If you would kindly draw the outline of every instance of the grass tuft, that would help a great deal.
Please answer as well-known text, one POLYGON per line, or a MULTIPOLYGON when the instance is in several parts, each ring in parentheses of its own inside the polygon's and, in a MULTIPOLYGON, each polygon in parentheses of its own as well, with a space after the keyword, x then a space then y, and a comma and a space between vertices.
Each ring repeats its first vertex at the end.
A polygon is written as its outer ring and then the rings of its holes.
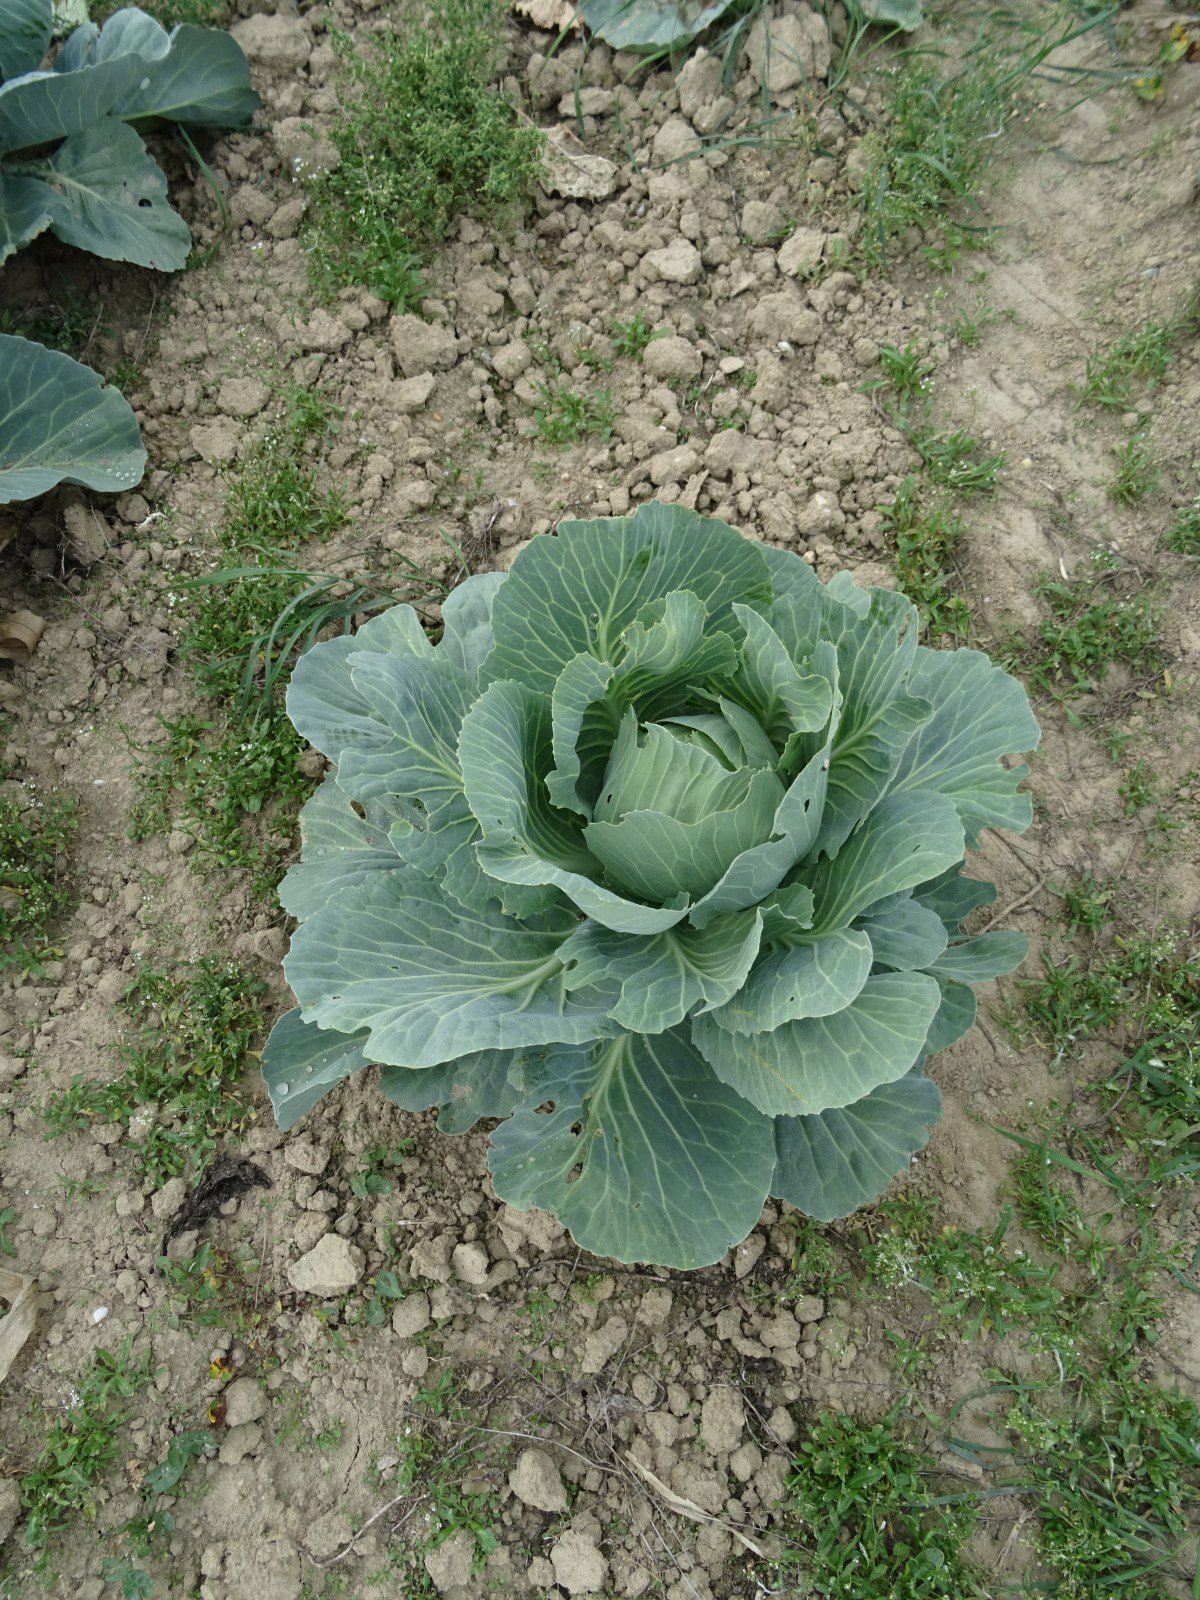
POLYGON ((1100 687, 1114 663, 1149 674, 1160 672, 1164 662, 1160 635, 1162 603, 1154 594, 1139 587, 1124 595, 1112 592, 1119 573, 1099 568, 1094 574, 1068 581, 1043 574, 1033 583, 1032 594, 1046 604, 1050 614, 1038 627, 1032 640, 1015 633, 1010 640, 1009 665, 1022 670, 1034 688, 1054 698, 1068 699, 1084 695, 1100 687))
POLYGON ((265 1024, 260 1002, 265 986, 212 956, 193 964, 159 970, 143 965, 119 1002, 134 1026, 119 1051, 123 1070, 106 1084, 75 1076, 68 1089, 52 1096, 41 1112, 50 1137, 97 1122, 119 1124, 125 1132, 134 1170, 159 1187, 174 1175, 197 1176, 223 1138, 244 1128, 254 1113, 241 1091, 242 1070, 253 1039, 265 1024))
POLYGON ((218 535, 219 569, 187 583, 180 654, 209 705, 164 723, 165 739, 139 752, 145 759, 141 794, 133 813, 133 838, 144 838, 176 825, 196 841, 194 864, 244 870, 256 897, 272 898, 293 837, 296 813, 313 786, 300 765, 305 744, 286 715, 283 699, 292 661, 327 630, 349 631, 355 619, 398 601, 439 598, 445 586, 401 556, 381 583, 355 583, 309 570, 296 551, 307 543, 324 542, 347 521, 347 507, 338 491, 319 489, 314 450, 336 432, 341 413, 319 390, 286 389, 276 425, 228 475, 224 520, 218 535))
POLYGON ((930 639, 947 638, 964 641, 970 633, 970 616, 965 598, 951 591, 951 576, 946 567, 953 565, 954 553, 966 529, 946 492, 923 496, 918 481, 911 473, 901 484, 892 502, 883 509, 884 531, 895 552, 898 577, 903 592, 918 608, 923 626, 930 639))
POLYGON ((795 1452, 794 1471, 787 1480, 790 1515, 811 1541, 811 1555, 786 1559, 785 1567, 800 1565, 806 1574, 804 1593, 830 1600, 846 1597, 904 1596, 904 1600, 958 1600, 984 1593, 961 1552, 976 1521, 976 1510, 967 1504, 946 1505, 929 1480, 929 1459, 900 1436, 896 1411, 882 1421, 869 1423, 839 1412, 822 1414, 795 1452))
POLYGON ((130 1334, 114 1354, 101 1348, 74 1384, 68 1404, 59 1412, 46 1415, 42 1445, 35 1465, 20 1481, 22 1503, 27 1515, 25 1544, 35 1550, 42 1549, 50 1535, 83 1519, 94 1518, 96 1491, 101 1478, 118 1453, 118 1433, 125 1417, 120 1402, 144 1390, 155 1375, 149 1351, 134 1359, 130 1334))
POLYGON ((77 825, 75 801, 52 790, 43 796, 31 785, 14 784, 0 798, 0 972, 11 969, 38 975, 45 961, 59 957, 63 951, 53 943, 52 930, 73 904, 75 897, 65 873, 77 825))
POLYGON ((450 0, 430 16, 405 12, 402 31, 380 34, 365 58, 340 41, 346 73, 342 89, 343 115, 331 134, 342 158, 335 170, 315 176, 306 233, 311 265, 318 285, 327 290, 358 283, 404 312, 425 296, 421 268, 458 213, 491 219, 525 200, 541 168, 541 134, 520 123, 512 106, 491 87, 498 69, 503 8, 496 0, 450 0))
POLYGON ((1173 363, 1178 347, 1190 335, 1200 329, 1200 289, 1199 285, 1189 293, 1178 308, 1166 318, 1147 320, 1142 326, 1122 334, 1110 347, 1086 357, 1084 381, 1079 391, 1082 402, 1101 408, 1123 411, 1130 409, 1137 397, 1163 378, 1173 363))
POLYGON ((1164 533, 1162 543, 1165 548, 1178 554, 1195 557, 1200 555, 1200 495, 1191 504, 1183 509, 1172 524, 1164 533))
POLYGON ((1113 447, 1118 469, 1108 492, 1111 499, 1117 504, 1131 506, 1139 503, 1154 493, 1161 483, 1161 464, 1150 447, 1144 430, 1138 430, 1127 442, 1113 447))

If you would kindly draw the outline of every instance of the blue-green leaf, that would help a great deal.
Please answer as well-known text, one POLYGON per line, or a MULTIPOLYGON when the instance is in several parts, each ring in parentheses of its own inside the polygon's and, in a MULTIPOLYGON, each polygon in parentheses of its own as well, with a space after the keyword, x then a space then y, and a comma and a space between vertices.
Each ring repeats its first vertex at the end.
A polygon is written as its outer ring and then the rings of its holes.
POLYGON ((52 0, 5 0, 4 13, 0 23, 0 82, 37 70, 49 49, 53 27, 52 0))
POLYGON ((442 603, 441 610, 444 632, 438 646, 438 655, 468 675, 477 679, 494 643, 490 616, 496 595, 507 574, 496 572, 470 576, 455 588, 442 603))
POLYGON ((351 1035, 321 1028, 302 1019, 299 1007, 291 1009, 277 1021, 261 1053, 261 1068, 278 1124, 286 1132, 340 1081, 367 1064, 369 1059, 364 1049, 368 1035, 365 1028, 351 1035))
POLYGON ((828 772, 828 751, 818 751, 789 786, 772 821, 767 842, 753 846, 733 861, 717 884, 690 912, 690 921, 698 928, 718 915, 757 904, 777 889, 787 874, 809 853, 819 827, 825 798, 828 772))
POLYGON ((976 998, 972 989, 959 983, 939 979, 940 1003, 931 1023, 922 1054, 931 1055, 952 1045, 968 1033, 975 1021, 977 1006, 976 998))
POLYGON ((819 843, 827 853, 835 854, 855 826, 883 797, 916 730, 927 721, 933 708, 914 689, 910 676, 917 649, 917 613, 901 595, 881 589, 870 591, 868 613, 863 616, 826 601, 839 665, 840 712, 834 739, 827 799, 819 843))
POLYGON ((83 131, 111 114, 120 115, 120 108, 128 102, 148 68, 139 56, 126 55, 92 66, 78 73, 54 71, 29 73, 9 80, 0 89, 0 153, 52 143, 83 131))
POLYGON ((370 1058, 386 1065, 430 1067, 479 1050, 591 1041, 614 1032, 603 1005, 566 991, 560 946, 578 923, 572 911, 557 908, 521 923, 492 906, 471 910, 448 898, 425 876, 403 868, 393 873, 375 873, 314 914, 297 930, 284 966, 306 1020, 347 1033, 368 1029, 370 1058))
POLYGON ((929 883, 919 886, 914 892, 913 898, 934 912, 942 921, 949 936, 953 937, 961 924, 971 912, 979 907, 993 903, 996 898, 996 887, 989 882, 965 877, 957 865, 950 868, 929 883))
POLYGON ((108 117, 67 138, 47 161, 29 169, 53 188, 55 200, 52 230, 62 241, 101 257, 165 271, 178 271, 186 262, 192 242, 187 224, 169 204, 165 176, 134 130, 115 117, 108 117))
MULTIPOLYGON (((769 570, 774 604, 786 598, 802 601, 815 600, 819 605, 823 587, 812 566, 793 552, 779 546, 764 544, 761 549, 769 570)), ((811 648, 802 653, 806 656, 811 654, 811 648)))
POLYGON ((810 1116, 778 1118, 775 1124, 777 1163, 771 1193, 819 1221, 829 1222, 847 1215, 877 1197, 898 1173, 905 1170, 912 1155, 924 1146, 942 1111, 938 1089, 917 1067, 893 1083, 882 1085, 851 1105, 810 1116))
POLYGON ((400 1108, 414 1113, 439 1106, 438 1131, 450 1135, 465 1133, 481 1119, 507 1116, 526 1096, 521 1082, 512 1082, 512 1069, 518 1055, 510 1050, 486 1050, 441 1065, 422 1069, 391 1065, 380 1070, 380 1090, 400 1108))
POLYGON ((560 523, 556 536, 537 536, 515 559, 492 612, 497 647, 491 673, 550 694, 560 672, 575 655, 583 651, 614 664, 621 636, 648 603, 675 591, 688 590, 706 606, 710 631, 736 633, 732 604, 766 602, 770 596, 768 570, 758 547, 721 522, 702 517, 679 506, 651 502, 628 518, 560 523))
POLYGON ((961 983, 972 984, 987 981, 1010 972, 1020 965, 1028 953, 1028 941, 1024 935, 1010 930, 996 930, 950 946, 929 968, 935 975, 961 983))
POLYGON ((949 935, 937 913, 913 898, 906 896, 885 910, 874 906, 869 914, 854 924, 869 936, 875 965, 897 971, 921 970, 928 968, 945 950, 949 935))
POLYGON ((99 374, 65 355, 19 337, 0 334, 0 504, 31 499, 64 481, 115 494, 137 486, 147 462, 135 416, 119 390, 105 386, 99 374))
POLYGON ((406 808, 390 796, 370 797, 365 803, 352 800, 330 774, 300 811, 299 821, 302 839, 302 860, 291 867, 280 884, 279 897, 286 912, 300 920, 310 917, 340 891, 380 871, 394 870, 400 862, 387 833, 406 808))
POLYGON ((393 734, 373 702, 354 686, 350 669, 352 660, 365 651, 397 657, 431 657, 434 651, 414 609, 402 604, 374 617, 354 635, 343 635, 317 645, 303 654, 292 671, 285 707, 292 722, 307 741, 335 761, 339 761, 343 750, 352 746, 376 750, 389 744, 393 734))
POLYGON ((890 796, 874 808, 832 860, 825 859, 807 876, 816 904, 814 928, 819 931, 846 926, 884 898, 912 888, 963 857, 963 835, 955 806, 941 797, 890 796))
POLYGON ((685 743, 662 726, 650 725, 641 742, 631 719, 624 724, 607 771, 593 821, 583 829, 587 846, 603 865, 609 882, 624 892, 661 904, 678 891, 698 899, 713 889, 740 855, 772 836, 774 818, 786 792, 773 770, 744 767, 729 773, 716 758, 696 745, 685 743))
POLYGON ((957 806, 965 832, 967 848, 973 848, 981 829, 989 826, 1022 832, 1032 820, 1032 803, 1028 794, 1016 792, 1028 772, 1027 766, 1002 767, 1001 758, 1013 752, 1034 750, 1041 735, 1023 686, 980 652, 968 650, 936 651, 920 649, 909 677, 909 691, 927 700, 933 708, 931 716, 917 732, 893 774, 891 793, 948 796, 957 806))
POLYGON ((940 992, 935 979, 915 973, 882 973, 868 979, 850 1006, 829 1015, 787 1023, 770 1032, 736 1035, 719 1026, 711 1016, 702 1014, 692 1019, 693 1040, 719 1077, 763 1112, 772 1116, 805 1115, 848 1104, 908 1071, 923 1052, 930 1025, 939 1006, 940 992))
POLYGON ((551 886, 565 893, 583 913, 620 933, 657 933, 682 920, 687 896, 674 893, 664 906, 645 906, 598 883, 600 869, 572 818, 551 806, 541 777, 552 761, 552 715, 550 698, 511 681, 497 681, 477 700, 463 724, 459 752, 471 810, 484 830, 475 855, 486 873, 503 882, 531 886, 551 886))
POLYGON ((842 929, 815 937, 810 942, 770 953, 756 965, 742 988, 724 1006, 710 1009, 713 1021, 731 1033, 742 1035, 768 1032, 788 1022, 827 1015, 845 1009, 862 990, 871 972, 872 948, 867 935, 842 929))
MULTIPOLYGON (((119 112, 127 120, 150 118, 193 126, 236 127, 248 123, 263 103, 250 85, 248 62, 239 44, 227 32, 184 24, 171 31, 168 47, 119 112)), ((116 20, 114 16, 104 28, 105 34, 116 20)))
POLYGON ((553 768, 545 776, 546 793, 555 806, 590 819, 612 743, 621 724, 623 708, 618 698, 609 696, 616 669, 583 651, 567 663, 555 683, 552 698, 552 740, 553 768), (587 778, 581 793, 581 779, 587 778))
POLYGON ((733 4, 732 0, 648 0, 582 0, 580 11, 586 27, 617 50, 648 51, 664 51, 682 46, 718 19, 733 4))
POLYGON ((52 189, 39 178, 0 171, 0 265, 21 248, 47 229, 53 221, 57 197, 52 189))
POLYGON ((561 948, 560 955, 567 961, 569 987, 612 992, 612 1018, 620 1027, 650 1035, 678 1025, 696 1006, 718 1006, 738 992, 758 952, 762 918, 756 909, 717 918, 700 931, 685 923, 656 935, 637 937, 615 933, 590 920, 584 923, 561 948))
POLYGON ((830 718, 833 696, 832 685, 817 673, 801 673, 783 642, 767 620, 749 607, 738 605, 733 608, 746 633, 742 669, 727 694, 751 711, 772 742, 783 749, 793 734, 824 729, 830 718))
POLYGON ((555 1051, 548 1058, 544 1089, 533 1093, 555 1103, 547 1113, 528 1103, 492 1133, 490 1163, 496 1196, 521 1210, 536 1206, 554 1211, 583 1249, 626 1262, 649 1261, 688 1270, 715 1262, 757 1223, 776 1161, 772 1123, 719 1081, 680 1030, 649 1036, 627 1035, 589 1051, 555 1051))

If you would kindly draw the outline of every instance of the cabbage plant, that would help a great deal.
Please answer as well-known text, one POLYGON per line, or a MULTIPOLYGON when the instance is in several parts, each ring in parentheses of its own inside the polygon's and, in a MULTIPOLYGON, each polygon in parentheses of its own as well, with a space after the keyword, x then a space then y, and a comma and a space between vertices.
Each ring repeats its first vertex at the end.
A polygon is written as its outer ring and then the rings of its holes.
POLYGON ((0 10, 0 262, 49 228, 62 241, 102 257, 170 271, 184 266, 191 246, 188 225, 168 202, 166 179, 135 128, 165 124, 229 127, 248 122, 261 103, 249 84, 248 63, 238 43, 225 32, 184 25, 168 31, 136 6, 117 11, 101 27, 88 23, 75 29, 63 43, 50 69, 41 68, 54 28, 51 0, 9 0, 0 10))
POLYGON ((284 968, 299 1005, 276 1024, 264 1052, 264 1073, 280 1125, 288 1127, 348 1072, 378 1062, 382 1093, 409 1111, 440 1106, 439 1126, 450 1133, 496 1117, 489 1150, 494 1193, 516 1208, 547 1208, 594 1254, 680 1267, 708 1265, 751 1230, 771 1194, 822 1220, 844 1215, 876 1196, 924 1143, 941 1107, 924 1062, 970 1029, 976 1008, 970 985, 1010 970, 1026 952, 1022 936, 1001 930, 963 938, 959 924, 995 891, 959 870, 984 827, 1026 828, 1032 807, 1006 754, 1035 747, 1039 734, 1022 687, 980 652, 921 648, 914 606, 889 589, 861 590, 845 572, 823 585, 803 560, 676 506, 648 504, 628 518, 569 522, 529 543, 507 573, 471 577, 446 599, 436 646, 410 607, 399 606, 300 658, 286 702, 295 727, 336 765, 302 812, 303 855, 282 882, 282 904, 299 921, 284 968))

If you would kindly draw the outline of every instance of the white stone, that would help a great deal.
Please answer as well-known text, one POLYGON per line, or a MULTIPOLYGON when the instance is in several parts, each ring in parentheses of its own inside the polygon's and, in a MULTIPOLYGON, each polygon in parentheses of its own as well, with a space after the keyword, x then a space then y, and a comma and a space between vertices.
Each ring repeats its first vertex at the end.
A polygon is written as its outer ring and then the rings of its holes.
POLYGON ((416 1291, 405 1296, 395 1307, 392 1317, 392 1329, 401 1339, 411 1339, 430 1325, 432 1320, 429 1298, 425 1291, 416 1291))
POLYGON ((311 34, 306 24, 298 18, 281 15, 255 15, 233 25, 229 31, 249 60, 286 71, 293 71, 307 64, 313 47, 311 34))
POLYGON ((797 228, 777 251, 776 260, 779 270, 788 276, 793 277, 811 272, 821 260, 826 244, 826 235, 823 231, 809 228, 797 228))
POLYGON ((267 1396, 256 1379, 244 1377, 233 1380, 223 1392, 226 1426, 232 1428, 258 1421, 264 1414, 268 1405, 267 1396))

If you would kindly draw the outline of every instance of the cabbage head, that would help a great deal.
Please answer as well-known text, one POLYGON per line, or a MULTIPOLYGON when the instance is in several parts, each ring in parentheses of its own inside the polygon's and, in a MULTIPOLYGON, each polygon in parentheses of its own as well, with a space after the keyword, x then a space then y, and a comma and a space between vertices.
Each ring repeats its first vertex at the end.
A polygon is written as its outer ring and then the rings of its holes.
POLYGON ((962 938, 959 924, 996 891, 959 870, 984 827, 1024 830, 1032 815, 1022 767, 1001 762, 1039 739, 1024 689, 980 652, 920 647, 916 610, 900 593, 857 587, 845 572, 824 585, 800 558, 674 505, 646 504, 629 518, 566 522, 520 551, 509 572, 470 577, 445 600, 437 644, 403 605, 301 657, 286 702, 297 729, 336 765, 302 812, 303 856, 281 885, 282 904, 299 921, 284 968, 299 1005, 278 1022, 264 1052, 264 1073, 280 1125, 288 1127, 351 1070, 376 1062, 381 1092, 408 1111, 440 1106, 439 1127, 453 1134, 489 1118, 493 1191, 513 1207, 548 1209, 594 1254, 689 1269, 714 1262, 753 1228, 769 1195, 827 1221, 873 1199, 926 1141, 941 1105, 924 1063, 972 1027, 975 983, 1011 970, 1026 953, 1023 937, 1003 930, 962 938))

